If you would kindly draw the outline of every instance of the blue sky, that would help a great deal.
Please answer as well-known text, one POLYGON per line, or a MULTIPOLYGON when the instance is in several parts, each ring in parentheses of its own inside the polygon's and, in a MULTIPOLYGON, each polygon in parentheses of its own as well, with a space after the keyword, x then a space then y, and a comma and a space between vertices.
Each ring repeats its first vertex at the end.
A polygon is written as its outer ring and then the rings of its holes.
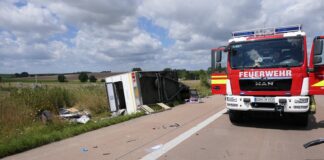
POLYGON ((278 26, 294 24, 302 24, 308 38, 308 47, 315 35, 323 35, 324 21, 324 1, 296 0, 285 0, 275 3, 271 0, 254 1, 250 0, 235 1, 219 0, 194 0, 189 2, 184 0, 98 0, 94 1, 84 0, 77 1, 71 0, 61 0, 57 1, 47 0, 1 0, 0 5, 0 73, 13 73, 26 71, 30 73, 58 73, 65 72, 90 71, 98 72, 106 70, 119 71, 128 71, 135 67, 140 67, 145 71, 160 70, 166 68, 189 69, 187 70, 207 69, 210 65, 210 48, 226 45, 232 31, 271 26, 278 26))
POLYGON ((163 47, 169 47, 173 45, 174 45, 175 41, 168 36, 169 31, 167 29, 160 26, 154 24, 154 22, 150 19, 143 17, 139 17, 138 20, 138 25, 140 29, 142 29, 151 35, 151 36, 156 38, 162 43, 163 47))

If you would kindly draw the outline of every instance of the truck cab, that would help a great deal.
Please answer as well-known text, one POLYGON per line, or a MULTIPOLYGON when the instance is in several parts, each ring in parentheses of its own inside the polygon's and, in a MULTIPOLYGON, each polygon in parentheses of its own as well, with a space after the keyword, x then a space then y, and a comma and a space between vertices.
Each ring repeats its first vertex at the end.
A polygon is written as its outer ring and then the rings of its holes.
POLYGON ((308 59, 306 37, 306 33, 302 31, 302 25, 293 25, 290 26, 267 28, 233 32, 228 45, 217 49, 212 49, 212 66, 215 70, 212 75, 211 80, 213 94, 221 94, 226 95, 225 99, 231 122, 236 123, 240 122, 247 112, 275 112, 283 116, 294 115, 296 123, 303 125, 307 125, 308 121, 308 113, 315 113, 315 103, 313 97, 316 94, 324 94, 323 45, 323 36, 319 36, 314 39, 311 51, 309 64, 308 59), (224 73, 217 73, 217 68, 224 66, 221 61, 226 57, 226 68, 224 73), (223 76, 222 81, 212 81, 223 76))

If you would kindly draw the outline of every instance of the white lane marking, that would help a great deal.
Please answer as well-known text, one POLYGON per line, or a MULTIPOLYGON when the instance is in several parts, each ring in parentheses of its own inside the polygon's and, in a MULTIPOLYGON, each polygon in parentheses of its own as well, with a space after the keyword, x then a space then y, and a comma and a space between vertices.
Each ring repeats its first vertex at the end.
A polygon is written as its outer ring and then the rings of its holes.
POLYGON ((182 142, 187 139, 191 136, 217 119, 227 111, 226 107, 225 109, 222 110, 213 115, 197 125, 185 132, 175 138, 163 145, 163 147, 150 153, 145 156, 140 159, 142 160, 152 160, 157 159, 164 154, 175 147, 182 142))

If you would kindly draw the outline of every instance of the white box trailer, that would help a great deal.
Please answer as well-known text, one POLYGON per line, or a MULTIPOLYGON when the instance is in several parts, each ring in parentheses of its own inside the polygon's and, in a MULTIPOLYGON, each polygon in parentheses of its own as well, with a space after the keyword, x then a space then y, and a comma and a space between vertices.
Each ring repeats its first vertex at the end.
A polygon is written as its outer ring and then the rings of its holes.
POLYGON ((136 112, 139 106, 143 105, 142 100, 140 93, 139 81, 138 80, 136 74, 136 72, 128 72, 130 73, 126 73, 109 77, 105 78, 107 92, 110 109, 111 112, 117 112, 118 110, 125 109, 127 114, 131 113, 136 112))
POLYGON ((181 96, 183 92, 189 92, 189 88, 181 83, 178 82, 178 78, 175 72, 160 72, 131 72, 112 76, 105 78, 107 92, 110 109, 111 112, 117 112, 125 108, 127 114, 136 112, 139 108, 143 108, 145 111, 145 105, 150 104, 154 104, 173 101, 171 100, 176 99, 185 99, 181 96))

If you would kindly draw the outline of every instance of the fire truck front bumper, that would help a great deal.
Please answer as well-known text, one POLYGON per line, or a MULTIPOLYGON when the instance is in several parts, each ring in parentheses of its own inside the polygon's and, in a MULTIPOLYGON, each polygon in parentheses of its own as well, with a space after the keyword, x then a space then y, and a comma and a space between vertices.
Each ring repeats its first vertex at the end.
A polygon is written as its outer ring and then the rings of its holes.
POLYGON ((225 97, 226 103, 226 107, 231 110, 248 111, 270 111, 288 112, 297 113, 308 112, 310 107, 310 97, 308 96, 291 96, 287 97, 283 96, 270 97, 256 96, 229 96, 229 95, 225 97))

